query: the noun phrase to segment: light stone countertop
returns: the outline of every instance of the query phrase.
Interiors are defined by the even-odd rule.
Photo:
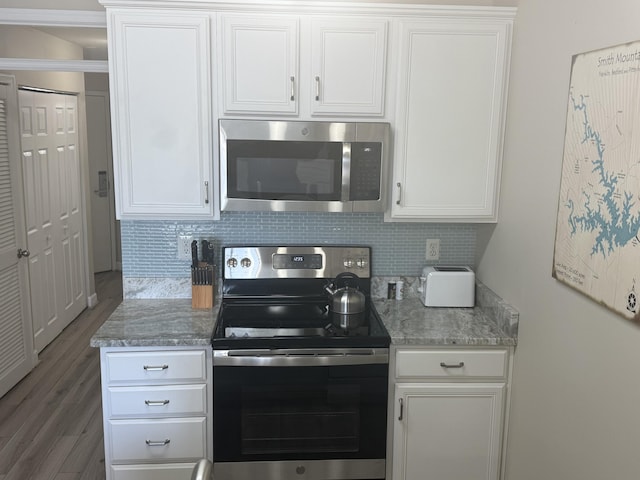
[[[218,312],[219,304],[214,305],[213,309],[192,309],[191,304],[191,299],[126,299],[121,303],[107,320],[91,338],[90,343],[91,347],[123,347],[146,346],[204,346],[211,345],[211,337]]]
[[[476,281],[476,290],[475,294],[476,306],[472,308],[443,308],[425,307],[417,297],[413,296],[400,300],[375,299],[374,304],[390,335],[392,344],[399,345],[476,345],[487,346],[491,345],[512,346],[517,344],[518,333],[519,313],[491,290],[480,282]]]
[[[478,281],[476,288],[476,308],[426,308],[415,296],[399,300],[375,299],[374,303],[391,337],[392,345],[513,345],[517,344],[518,312]],[[125,299],[89,341],[92,347],[178,346],[209,346],[219,307],[218,303],[210,310],[191,309],[191,299]]]

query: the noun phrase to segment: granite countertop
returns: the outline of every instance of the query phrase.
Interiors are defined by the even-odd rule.
[[[191,304],[191,299],[125,299],[116,309],[107,320],[92,337],[89,344],[93,347],[123,347],[146,346],[205,346],[211,344],[211,337],[219,307],[218,303],[211,309],[192,309]]]
[[[400,301],[392,300],[375,300],[375,305],[391,337],[392,345],[480,345],[484,346],[493,345],[509,346],[517,344],[517,336],[500,325],[491,309],[482,307],[466,308],[439,308],[425,307],[418,299],[411,298]]]
[[[518,312],[482,284],[478,283],[476,289],[476,308],[426,308],[415,296],[401,300],[390,300],[376,299],[374,303],[391,337],[392,345],[513,345],[517,344]],[[209,346],[219,308],[219,304],[208,310],[191,309],[191,299],[125,299],[90,340],[90,346],[97,347],[174,346]]]

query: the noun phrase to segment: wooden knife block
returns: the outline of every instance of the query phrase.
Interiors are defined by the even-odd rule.
[[[192,308],[197,309],[211,309],[213,306],[214,298],[213,289],[214,285],[192,285]]]
[[[212,309],[214,302],[214,295],[213,266],[201,262],[196,268],[192,268],[192,308],[197,309]]]

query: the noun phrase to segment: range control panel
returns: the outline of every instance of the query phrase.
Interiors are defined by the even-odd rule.
[[[371,272],[371,247],[354,246],[239,246],[237,247],[224,247],[223,251],[224,273],[224,279],[307,278],[333,278],[341,273],[348,272],[354,273],[361,278],[370,278]]]

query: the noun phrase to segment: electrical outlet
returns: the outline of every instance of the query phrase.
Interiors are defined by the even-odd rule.
[[[192,257],[191,252],[191,245],[193,238],[191,235],[178,235],[177,242],[177,258],[180,260],[191,260]]]
[[[426,239],[426,260],[430,260],[435,261],[439,260],[440,256],[440,239]]]

